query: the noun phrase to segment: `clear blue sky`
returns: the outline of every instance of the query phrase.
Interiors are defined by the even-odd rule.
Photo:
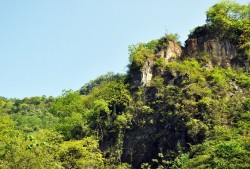
[[[181,41],[184,42],[190,30],[205,23],[205,11],[219,0],[190,0],[186,1],[180,0],[110,0],[0,0],[0,7],[0,95],[9,98],[17,98],[46,95],[59,96],[63,89],[71,89],[76,90],[89,81],[97,77],[110,71],[122,73],[126,71],[126,66],[128,63],[128,45],[140,42],[145,42],[159,38],[166,33],[177,33],[181,36]],[[239,0],[235,2],[246,4],[249,0]]]

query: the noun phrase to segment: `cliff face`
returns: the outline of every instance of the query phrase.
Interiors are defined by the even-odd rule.
[[[181,58],[183,51],[182,47],[178,44],[177,43],[172,41],[165,38],[160,39],[164,42],[165,46],[157,46],[157,50],[155,50],[154,54],[154,58],[148,57],[147,58],[144,63],[141,67],[138,67],[132,64],[132,65],[129,69],[128,78],[127,76],[127,81],[133,89],[137,89],[138,87],[143,86],[145,87],[149,85],[152,79],[156,76],[162,73],[164,73],[157,70],[156,69],[156,59],[161,59],[165,62],[167,63],[168,62],[175,61]]]
[[[146,59],[144,65],[139,69],[130,70],[132,71],[131,80],[131,85],[136,87],[141,86],[148,86],[153,78],[159,74],[163,75],[163,73],[155,70],[156,61],[154,60],[156,59],[163,58],[166,63],[179,60],[186,56],[199,58],[202,55],[206,55],[208,56],[205,67],[210,68],[217,66],[224,68],[241,68],[246,66],[243,60],[239,60],[237,56],[242,55],[244,59],[244,55],[238,50],[237,45],[233,43],[226,39],[221,39],[217,38],[209,32],[204,32],[200,35],[196,36],[198,35],[191,36],[187,39],[185,43],[185,47],[181,47],[178,43],[166,39],[162,40],[167,44],[166,47],[160,47],[155,53],[155,59],[151,58]]]
[[[166,63],[180,59],[181,56],[183,51],[182,50],[181,46],[175,42],[165,39],[164,40],[167,45],[167,47],[161,48],[157,50],[160,50],[155,53],[155,58],[157,59],[162,58]],[[138,81],[139,81],[138,85],[139,84],[143,86],[147,86],[151,81],[151,80],[160,73],[155,70],[155,60],[151,58],[148,58],[145,62],[141,70],[140,71],[136,71],[132,72],[139,75],[136,76],[139,77]]]
[[[167,40],[167,48],[163,48],[163,49],[156,53],[156,57],[160,57],[164,58],[164,59],[166,62],[175,61],[180,58],[182,53],[182,49],[180,45],[175,42]]]
[[[185,86],[192,75],[190,72],[181,71],[181,66],[174,69],[167,70],[166,65],[171,62],[184,60],[187,57],[192,57],[198,60],[201,55],[205,55],[208,57],[205,64],[205,67],[211,69],[216,66],[219,66],[225,68],[237,68],[243,64],[235,61],[235,59],[239,53],[235,44],[226,39],[222,40],[203,31],[203,34],[196,36],[192,36],[187,40],[184,48],[177,43],[166,38],[161,39],[161,43],[157,47],[154,54],[154,58],[148,56],[144,64],[140,67],[132,67],[128,75],[132,93],[136,93],[140,87],[142,89],[143,97],[142,102],[153,110],[154,114],[152,115],[144,115],[144,121],[149,125],[135,125],[133,130],[129,130],[125,132],[124,143],[124,147],[122,159],[127,162],[132,163],[134,167],[139,168],[141,163],[149,161],[153,158],[157,157],[157,153],[162,152],[173,152],[177,149],[177,145],[184,147],[188,147],[186,143],[202,141],[205,137],[205,128],[202,123],[199,123],[200,127],[199,128],[200,132],[196,133],[196,141],[192,140],[192,135],[190,138],[189,127],[183,127],[183,119],[178,114],[180,107],[188,106],[187,111],[193,112],[194,111],[202,111],[203,108],[200,107],[195,110],[193,110],[189,104],[190,99],[194,102],[198,102],[204,97],[203,89],[194,92],[192,97],[188,98],[189,91],[196,89],[196,82],[190,86]],[[172,100],[173,104],[172,106],[170,97],[175,97],[180,90],[187,101],[179,100]],[[164,113],[168,110],[173,112],[169,119],[165,119]],[[200,120],[199,114],[192,118]],[[169,93],[163,93],[166,91],[166,87],[170,89]],[[170,90],[175,90],[175,86],[179,89],[173,92]],[[233,86],[232,81],[228,85]],[[150,123],[148,119],[153,120]],[[192,65],[189,69],[193,69]],[[191,120],[190,124],[194,124]],[[206,86],[201,87],[206,89]]]
[[[205,53],[209,55],[210,59],[210,65],[213,66],[220,66],[224,68],[227,67],[234,67],[234,63],[233,65],[232,60],[236,55],[236,49],[235,45],[234,45],[228,41],[224,40],[220,40],[217,38],[205,39],[207,38],[202,37],[198,37],[196,38],[191,38],[186,41],[186,51],[189,56],[193,56],[198,55],[202,53]]]
[[[190,57],[199,57],[202,55],[208,55],[207,67],[210,67],[219,66],[223,68],[232,68],[236,69],[241,68],[247,70],[247,57],[245,53],[242,49],[239,48],[239,43],[236,39],[232,38],[228,35],[229,37],[219,34],[223,34],[223,32],[219,32],[210,28],[205,25],[206,26],[196,28],[192,34],[190,34],[188,39],[186,40],[185,45],[185,55],[189,56]]]
[[[249,28],[248,26],[249,16],[245,17],[250,6],[245,6],[246,10],[244,13],[241,7],[233,8],[235,4],[227,6],[228,2],[222,2],[228,7],[222,10],[220,5],[215,5],[207,14],[207,24],[197,28],[190,34],[183,47],[178,44],[177,36],[170,34],[160,39],[151,41],[147,43],[139,44],[130,50],[130,64],[126,82],[131,93],[133,102],[125,111],[134,115],[131,121],[131,127],[124,129],[122,152],[122,161],[130,163],[135,168],[141,168],[142,163],[144,167],[151,168],[157,168],[158,165],[164,168],[182,168],[183,156],[178,156],[189,151],[189,158],[197,158],[207,145],[209,151],[204,153],[199,160],[190,161],[192,163],[198,161],[199,165],[195,165],[185,168],[195,168],[199,167],[208,161],[213,164],[209,168],[213,168],[216,161],[213,160],[217,152],[221,152],[220,148],[217,151],[215,146],[218,140],[225,139],[220,136],[223,134],[229,135],[226,128],[231,128],[233,132],[237,125],[241,126],[242,121],[238,121],[245,110],[242,106],[249,103],[249,97],[250,77],[249,79],[250,63]],[[210,143],[214,139],[215,143],[210,150]],[[222,141],[228,142],[227,138]],[[217,160],[221,165],[221,160]],[[175,166],[175,162],[180,164]],[[203,145],[204,141],[208,143]],[[216,149],[216,153],[212,152]],[[211,152],[211,156],[207,156]],[[173,161],[171,165],[169,161]]]
[[[153,77],[153,73],[154,61],[151,59],[147,59],[145,63],[142,68],[141,72],[139,72],[140,75],[138,76],[142,79],[139,80],[141,85],[143,86],[147,86],[145,85],[149,84]]]
[[[144,162],[148,161],[157,155],[157,153],[174,147],[179,138],[183,137],[183,133],[179,131],[172,133],[170,132],[169,127],[173,130],[175,130],[174,122],[172,126],[163,126],[158,123],[160,119],[159,112],[160,107],[156,107],[149,105],[148,106],[154,109],[154,122],[146,127],[137,126],[135,130],[128,130],[125,135],[124,142],[124,148],[123,155],[122,159],[127,162],[132,163],[135,168],[140,168],[140,164]],[[164,64],[170,62],[179,60],[182,56],[183,50],[181,46],[175,42],[167,39],[167,38],[160,39],[165,46],[159,45],[156,50],[155,49],[154,58],[147,58],[145,62],[141,68],[137,67],[131,69],[129,74],[130,80],[129,79],[130,87],[131,85],[136,92],[139,87],[143,87],[143,100],[146,104],[150,104],[150,102],[156,98],[157,89],[151,85],[152,82],[155,77],[162,77],[166,76],[164,69],[159,69],[159,60]],[[161,136],[161,139],[155,138]],[[168,142],[171,138],[172,142]],[[148,118],[152,118],[150,115]],[[160,133],[157,131],[162,131]]]

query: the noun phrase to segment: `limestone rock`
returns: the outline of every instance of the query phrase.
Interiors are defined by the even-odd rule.
[[[167,62],[175,61],[179,59],[181,57],[182,53],[182,49],[180,45],[175,42],[169,40],[165,40],[167,41],[167,47],[162,49],[155,54],[155,56],[159,58],[160,57],[165,58],[163,59]],[[141,85],[143,86],[147,86],[147,84],[149,84],[153,77],[157,75],[155,71],[154,70],[154,61],[151,59],[147,59],[144,65],[143,66],[141,76]]]
[[[232,58],[236,56],[236,46],[226,40],[220,40],[217,38],[210,38],[199,37],[195,38],[191,38],[186,41],[186,51],[189,56],[193,56],[198,55],[202,53],[204,54],[204,53],[208,54],[210,58],[210,63],[208,64],[212,64],[211,65],[207,67],[216,66],[220,66],[225,68],[228,67],[234,67],[233,63],[232,62]]]
[[[142,69],[141,78],[141,84],[144,86],[149,83],[152,79],[153,75],[153,69],[154,61],[152,59],[148,59],[148,61],[147,59]]]
[[[182,51],[181,46],[176,43],[172,41],[168,41],[168,45],[166,49],[163,49],[156,54],[157,57],[163,57],[167,63],[168,62],[173,61],[179,59],[181,57]]]

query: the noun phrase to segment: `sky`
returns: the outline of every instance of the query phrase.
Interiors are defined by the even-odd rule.
[[[125,73],[127,69],[128,59],[128,45],[135,44],[141,42],[146,42],[160,38],[167,33],[178,33],[180,36],[180,40],[184,43],[190,31],[196,27],[205,24],[206,17],[205,13],[208,8],[219,1],[217,0],[186,0],[188,1],[179,0],[98,0],[0,0],[0,96],[8,98],[20,98],[45,95],[57,97],[62,94],[62,90],[77,90],[86,83],[108,72],[121,73]],[[237,0],[238,3],[245,4],[250,0]]]

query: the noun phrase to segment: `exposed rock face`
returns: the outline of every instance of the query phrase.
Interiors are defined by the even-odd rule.
[[[160,57],[164,58],[165,61],[168,62],[174,61],[179,59],[180,58],[182,53],[182,49],[180,45],[179,45],[175,42],[167,40],[167,44],[168,43],[166,48],[162,49],[154,55],[159,58]],[[155,74],[154,73],[154,61],[151,59],[147,59],[142,69],[141,78],[141,84],[142,86],[146,86],[152,79]]]
[[[124,150],[122,158],[125,161],[133,164],[133,167],[138,168],[140,168],[140,165],[145,162],[149,161],[156,155],[155,153],[159,152],[157,144],[154,139],[155,128],[152,126],[150,126],[146,128],[139,128],[136,130],[127,132],[124,139]]]
[[[181,46],[176,43],[172,41],[168,41],[168,47],[165,49],[163,49],[156,54],[157,57],[163,57],[167,63],[168,62],[173,61],[179,59],[182,53],[182,49]]]
[[[124,143],[122,159],[126,162],[133,164],[133,168],[139,168],[142,163],[150,161],[155,157],[157,157],[157,154],[161,152],[166,152],[167,150],[171,150],[175,149],[178,142],[184,146],[186,143],[187,137],[186,139],[185,131],[180,128],[176,127],[178,119],[173,119],[170,124],[164,125],[160,124],[160,118],[163,118],[158,116],[156,111],[154,115],[156,123],[142,127],[138,127],[134,130],[128,130],[125,135],[124,139]]]
[[[198,55],[202,53],[204,54],[205,53],[209,55],[210,57],[210,63],[208,63],[212,66],[220,66],[225,68],[226,67],[234,67],[233,63],[232,62],[232,58],[236,56],[236,47],[232,44],[229,42],[225,40],[220,40],[217,38],[210,38],[199,37],[195,38],[191,38],[186,41],[186,51],[189,56],[193,56]]]
[[[172,148],[177,144],[178,138],[181,138],[181,133],[176,130],[174,125],[162,126],[156,122],[160,120],[160,118],[156,110],[159,110],[160,108],[155,109],[154,117],[155,123],[152,124],[146,127],[142,127],[138,126],[135,130],[128,130],[125,135],[122,159],[126,162],[132,163],[134,168],[140,168],[140,165],[145,162],[150,161],[153,157],[157,157],[157,153]],[[129,74],[130,82],[131,85],[135,91],[137,90],[139,86],[143,86],[144,94],[144,101],[156,98],[157,89],[155,87],[151,87],[150,83],[153,78],[157,76],[170,76],[164,74],[164,71],[159,71],[156,67],[156,59],[163,58],[165,62],[169,62],[179,60],[182,54],[182,50],[181,46],[174,42],[166,39],[163,39],[167,45],[163,47],[162,46],[158,48],[157,52],[155,52],[155,57],[146,59],[144,65],[140,68],[133,67],[133,68]],[[165,131],[160,133],[162,139],[157,139],[159,136],[159,131]],[[174,131],[170,133],[168,131]],[[172,139],[174,141],[168,141]],[[166,77],[167,81],[169,79]],[[171,77],[171,79],[175,77]]]
[[[158,58],[162,57],[167,62],[169,62],[177,60],[181,57],[183,51],[181,46],[175,42],[171,41],[170,41],[166,39],[165,42],[166,40],[167,47],[161,48],[155,53],[155,58],[147,58],[144,64],[141,68],[136,67],[132,67],[128,76],[129,77],[128,80],[131,86],[132,86],[135,88],[139,87],[140,86],[144,86],[144,87],[150,84],[150,82],[154,76],[158,75],[158,74],[155,70],[155,59]]]
[[[180,104],[174,100],[174,106],[166,107],[166,103],[160,104],[154,104],[158,101],[165,101],[167,95],[175,95],[175,93],[163,94],[162,90],[158,90],[154,85],[154,83],[149,84],[153,79],[162,78],[163,80],[162,85],[177,86],[181,88],[184,82],[189,80],[189,74],[182,74],[177,71],[169,71],[166,69],[157,67],[159,57],[164,59],[165,62],[175,61],[181,59],[183,52],[190,57],[195,57],[199,62],[199,56],[205,54],[205,57],[201,59],[202,66],[208,67],[220,66],[225,68],[230,67],[234,68],[241,67],[244,65],[237,60],[235,62],[234,58],[238,59],[239,51],[236,45],[228,40],[222,40],[218,38],[212,33],[205,29],[193,35],[186,41],[185,49],[183,51],[181,46],[174,42],[164,38],[161,41],[155,52],[155,57],[146,59],[144,65],[139,68],[134,66],[129,74],[131,87],[136,91],[138,87],[143,86],[143,97],[142,101],[148,106],[153,109],[154,115],[145,115],[144,117],[145,123],[149,118],[146,117],[154,116],[152,122],[147,122],[147,125],[142,126],[138,125],[131,130],[127,130],[124,136],[124,144],[122,158],[125,162],[131,163],[135,168],[139,168],[142,163],[149,161],[155,157],[157,157],[157,152],[166,152],[170,150],[176,150],[178,145],[185,147],[187,143],[192,142],[186,130],[182,128],[182,123],[178,116],[179,115],[174,115],[169,122],[161,123],[162,120],[167,120],[162,114],[162,110],[169,110],[175,112],[172,114],[178,113],[177,108],[179,110]],[[236,82],[229,82],[230,85],[234,90],[228,94],[228,98],[236,94],[243,92]],[[205,137],[205,132],[200,132],[197,136],[197,140],[203,140]],[[195,99],[199,100],[201,96],[197,95]],[[204,58],[204,65],[202,62]]]
[[[147,59],[142,69],[141,76],[141,84],[144,86],[149,83],[152,79],[153,75],[153,71],[154,61],[152,59],[148,59],[148,61]]]

